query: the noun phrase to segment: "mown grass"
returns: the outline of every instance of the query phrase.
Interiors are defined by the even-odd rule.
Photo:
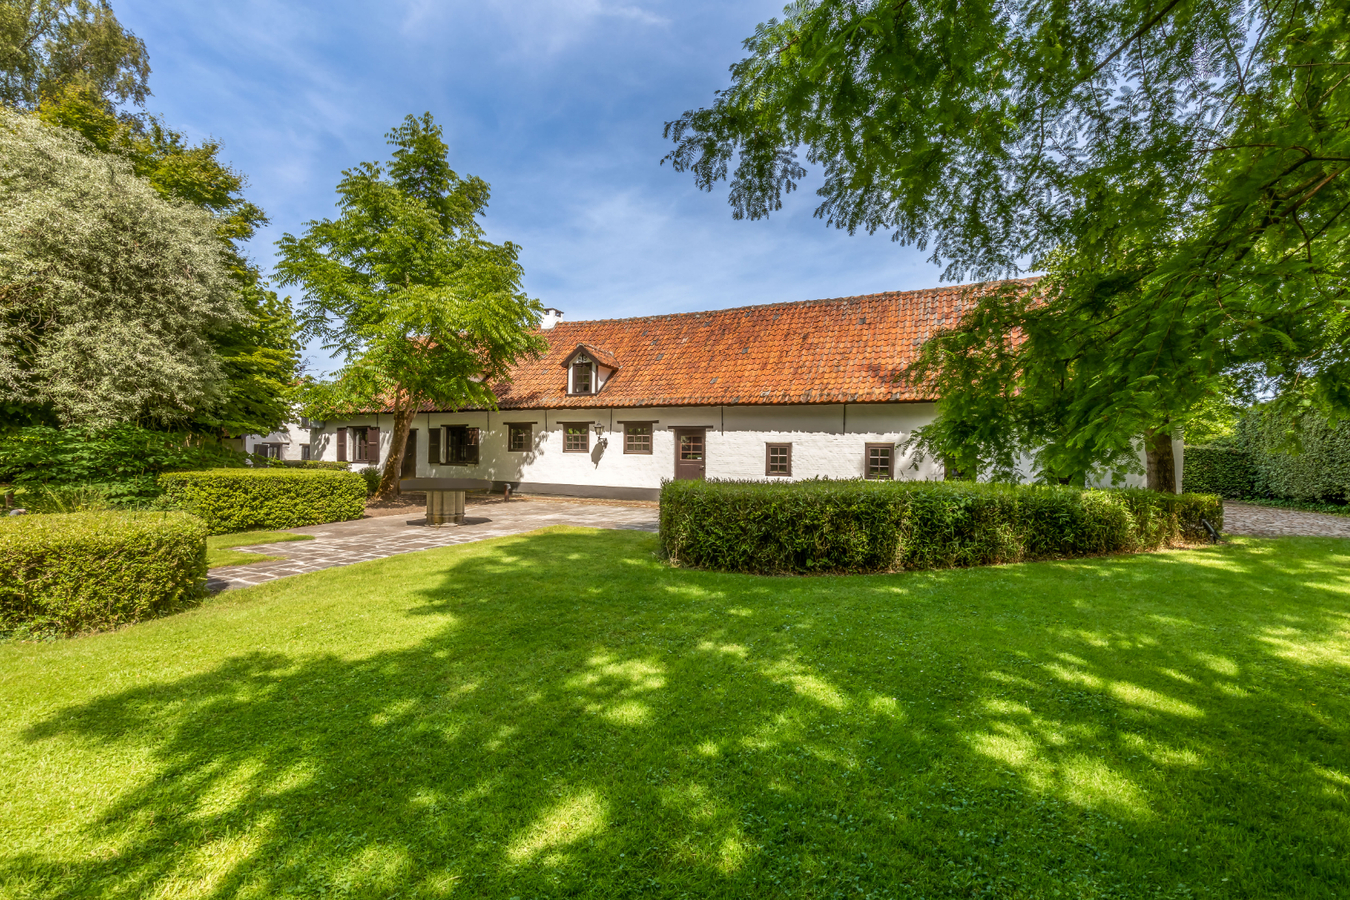
[[[652,535],[559,529],[332,569],[223,595],[199,610],[117,632],[53,644],[0,646],[0,888],[5,897],[1012,897],[1336,897],[1350,892],[1350,543],[1331,539],[1247,540],[1193,551],[874,577],[777,579],[672,569],[661,564]]]
[[[232,548],[289,541],[312,540],[312,536],[281,531],[251,531],[231,534],[208,536],[207,541],[207,568],[248,564],[281,558],[252,552],[241,552]]]

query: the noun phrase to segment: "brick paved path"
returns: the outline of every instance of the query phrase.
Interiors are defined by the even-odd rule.
[[[1261,536],[1318,536],[1350,538],[1350,516],[1342,516],[1244,504],[1225,500],[1224,509],[1225,532],[1236,535]]]
[[[207,588],[217,591],[253,585],[280,578],[394,555],[520,533],[558,524],[634,530],[657,531],[659,510],[652,506],[628,506],[542,500],[517,500],[510,503],[490,503],[468,506],[466,524],[459,526],[426,527],[422,516],[388,515],[349,522],[289,529],[295,533],[313,535],[314,540],[255,545],[236,549],[284,558],[272,561],[211,569]]]

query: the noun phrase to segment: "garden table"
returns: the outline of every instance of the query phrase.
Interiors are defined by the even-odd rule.
[[[465,524],[465,492],[471,490],[491,490],[492,484],[489,480],[461,478],[413,478],[400,480],[400,490],[413,492],[425,491],[427,496],[426,515],[428,525],[439,526],[447,524]]]

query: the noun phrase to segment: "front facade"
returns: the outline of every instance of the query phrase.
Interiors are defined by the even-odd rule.
[[[556,313],[544,320],[549,352],[515,371],[510,382],[496,387],[498,410],[424,411],[417,414],[403,466],[404,477],[459,477],[491,480],[498,490],[626,499],[656,499],[664,479],[700,478],[790,481],[811,478],[942,479],[942,463],[905,452],[901,445],[936,416],[935,399],[895,379],[929,335],[960,317],[977,286],[616,320],[558,322]],[[386,412],[327,422],[310,430],[311,458],[377,465],[388,456],[393,417]]]

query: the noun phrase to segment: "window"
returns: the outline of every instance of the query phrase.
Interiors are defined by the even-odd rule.
[[[584,354],[580,354],[575,357],[571,369],[572,375],[571,394],[593,394],[593,368],[591,360]]]
[[[893,480],[894,444],[866,444],[866,460],[865,477],[870,480]]]
[[[508,424],[508,450],[512,452],[524,452],[530,450],[532,445],[532,423]]]
[[[255,444],[254,451],[255,455],[270,459],[282,459],[282,445],[274,443]]]
[[[589,438],[590,434],[589,423],[578,423],[568,424],[564,423],[564,452],[589,452]]]
[[[652,454],[652,423],[624,423],[624,454]]]
[[[766,444],[766,476],[791,476],[791,451],[792,445],[788,443],[779,443],[775,444]]]
[[[349,429],[353,446],[353,461],[362,462],[369,462],[369,454],[368,429],[357,427]]]
[[[480,428],[466,426],[446,426],[446,463],[452,465],[476,465],[479,461],[479,442]]]
[[[301,460],[306,461],[311,460],[311,446],[308,444],[304,444],[300,446],[301,454]]]
[[[311,420],[307,417],[301,416],[298,423],[300,428],[311,428]]]

